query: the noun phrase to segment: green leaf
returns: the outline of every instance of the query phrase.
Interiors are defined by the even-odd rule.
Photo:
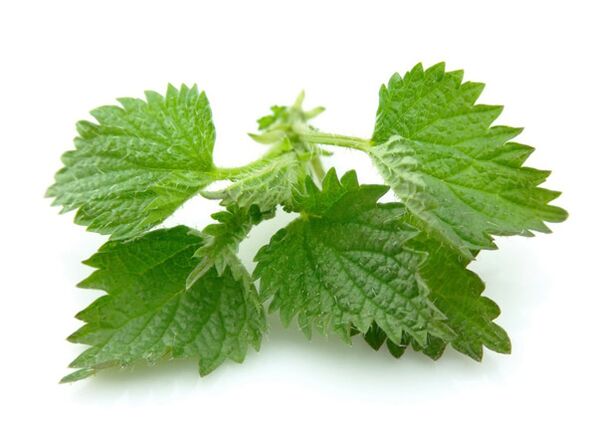
[[[257,121],[258,125],[258,130],[261,131],[267,130],[279,124],[285,124],[289,122],[289,117],[290,111],[288,107],[284,106],[275,105],[270,108],[271,112],[272,113],[259,118]]]
[[[302,188],[306,174],[306,170],[303,162],[295,151],[274,151],[272,156],[264,159],[232,178],[233,183],[224,189],[216,191],[203,191],[202,195],[211,199],[220,199],[223,206],[235,205],[245,208],[255,205],[265,212],[273,209],[278,205],[286,205],[290,204],[294,193]]]
[[[463,71],[444,72],[444,64],[440,63],[426,70],[419,64],[403,77],[394,74],[387,86],[382,86],[375,130],[370,155],[384,178],[407,207],[424,225],[426,230],[456,249],[464,256],[470,258],[473,250],[496,248],[490,235],[532,235],[531,231],[550,232],[544,222],[561,222],[568,216],[563,209],[547,204],[560,194],[537,186],[548,177],[549,172],[521,166],[534,149],[510,141],[522,131],[517,128],[491,125],[501,112],[503,107],[475,104],[483,88],[483,84],[471,82],[462,83]]]
[[[308,179],[305,194],[297,198],[293,209],[301,212],[302,216],[274,235],[270,243],[261,249],[256,256],[257,265],[254,276],[261,279],[261,296],[265,299],[273,297],[270,307],[271,311],[279,310],[283,323],[287,325],[297,314],[300,328],[309,336],[313,326],[325,333],[329,326],[348,342],[353,327],[365,333],[374,322],[387,333],[390,339],[399,343],[404,332],[425,346],[429,333],[448,340],[452,334],[442,321],[443,317],[427,298],[427,289],[416,273],[425,256],[409,248],[404,244],[417,233],[398,220],[404,213],[404,208],[398,205],[378,205],[377,200],[388,191],[387,186],[359,185],[354,171],[349,172],[339,181],[334,170],[330,170],[324,179],[321,191]]]
[[[413,247],[427,253],[428,257],[420,270],[421,276],[429,288],[429,297],[436,306],[447,318],[447,324],[457,334],[450,342],[453,348],[479,361],[483,358],[483,346],[499,353],[510,353],[511,345],[508,334],[499,326],[492,321],[500,315],[500,309],[493,301],[486,297],[482,296],[485,286],[479,276],[465,267],[470,263],[451,249],[434,240],[421,235],[413,243]]]
[[[64,167],[56,174],[55,184],[48,189],[47,195],[55,198],[54,205],[62,205],[63,212],[78,209],[75,221],[92,231],[111,235],[114,240],[138,235],[163,221],[188,199],[214,180],[212,154],[215,136],[210,107],[206,96],[195,87],[189,88],[183,85],[179,90],[169,85],[165,98],[154,92],[146,92],[146,100],[127,98],[118,99],[122,106],[103,106],[91,112],[98,124],[82,121],[77,124],[78,136],[75,140],[76,149],[63,154]]]
[[[465,268],[470,262],[451,249],[424,235],[420,235],[409,242],[410,246],[427,254],[427,258],[419,270],[420,277],[429,289],[429,298],[447,319],[446,324],[454,331],[455,337],[449,342],[454,349],[469,356],[480,362],[483,355],[483,346],[499,353],[511,353],[511,343],[505,330],[492,321],[500,315],[500,308],[489,298],[482,296],[485,286],[479,276]],[[404,336],[399,346],[391,346],[388,340],[388,348],[392,354],[404,350],[410,343],[415,350],[420,350],[432,359],[438,359],[442,354],[446,346],[446,342],[436,337],[430,337],[428,346],[423,347],[407,336]],[[387,338],[382,329],[373,327],[363,337],[377,351]]]
[[[415,351],[421,351],[426,355],[435,360],[442,356],[446,346],[446,342],[438,337],[429,336],[426,345],[422,346],[414,340],[406,333],[403,334],[400,343],[396,343],[389,339],[384,331],[378,325],[374,323],[363,336],[364,340],[375,350],[378,351],[385,342],[387,348],[391,355],[398,359],[403,355],[409,345],[411,345]],[[357,335],[355,332],[353,335]]]
[[[95,375],[96,370],[89,368],[83,368],[69,374],[65,376],[61,379],[59,383],[72,383],[77,381],[82,380]]]
[[[229,267],[234,279],[243,281],[246,285],[251,285],[251,277],[237,255],[239,245],[247,236],[252,227],[259,224],[262,220],[272,218],[275,214],[274,209],[264,214],[254,205],[250,207],[240,208],[236,205],[232,205],[225,211],[215,213],[211,217],[219,223],[207,225],[198,235],[203,239],[203,245],[195,252],[194,257],[200,259],[198,264],[189,275],[187,279],[187,287],[191,286],[211,268],[215,268],[219,276]]]
[[[297,129],[312,128],[306,123],[325,111],[324,107],[319,106],[307,111],[304,110],[303,103],[305,96],[304,91],[301,91],[292,106],[283,106],[275,105],[270,107],[271,113],[262,117],[257,120],[259,131],[263,132],[266,136],[273,132],[280,131],[291,135],[296,134]],[[268,140],[260,140],[261,135],[252,135],[258,142],[265,143],[273,143]]]
[[[243,283],[236,281],[227,270],[220,276],[213,268],[189,289],[185,289],[185,278],[197,263],[194,253],[203,241],[187,227],[180,227],[153,231],[133,240],[123,241],[110,241],[85,263],[98,269],[79,285],[85,288],[99,289],[107,292],[76,316],[87,323],[68,338],[71,342],[91,345],[70,366],[80,370],[66,377],[64,381],[72,381],[92,375],[94,371],[113,366],[127,366],[143,360],[151,363],[164,358],[198,357],[200,374],[208,374],[228,358],[242,363],[250,344],[258,350],[265,325],[263,310],[257,299],[257,293],[252,285],[249,290]]]

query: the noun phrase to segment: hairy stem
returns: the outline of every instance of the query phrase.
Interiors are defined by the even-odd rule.
[[[371,143],[368,139],[326,133],[310,130],[302,130],[297,132],[299,140],[307,144],[312,144],[331,145],[355,149],[366,152],[368,152]],[[235,167],[217,167],[213,172],[215,180],[233,180],[237,177],[266,164],[272,159],[287,151],[292,150],[287,141],[283,141],[283,143],[278,144],[262,157],[243,166]],[[321,181],[325,175],[325,171],[319,156],[310,161],[311,168],[316,177]]]
[[[314,131],[308,131],[300,134],[300,138],[304,141],[313,144],[331,145],[356,149],[361,151],[368,152],[369,148],[371,145],[371,141],[361,138],[325,133]]]
[[[274,147],[260,158],[253,161],[245,165],[237,167],[217,167],[214,172],[215,178],[219,180],[234,179],[237,177],[269,163],[270,160],[289,150],[288,146],[285,143]]]

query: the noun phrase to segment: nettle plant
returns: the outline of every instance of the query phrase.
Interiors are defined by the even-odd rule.
[[[403,76],[396,74],[381,88],[373,136],[365,139],[321,132],[308,123],[324,109],[303,110],[301,95],[292,106],[273,106],[270,114],[258,119],[259,133],[249,136],[271,148],[263,157],[244,166],[232,168],[215,167],[212,157],[215,130],[207,97],[194,86],[168,87],[165,96],[146,91],[146,99],[118,98],[120,106],[103,106],[90,112],[97,122],[79,121],[74,150],[63,154],[63,166],[47,193],[64,212],[77,209],[75,222],[110,238],[86,263],[96,270],[78,286],[106,292],[76,317],[86,323],[67,339],[91,346],[69,365],[78,370],[63,378],[63,383],[83,379],[107,367],[185,357],[197,357],[201,376],[210,373],[228,358],[242,363],[250,346],[258,350],[267,325],[264,303],[288,325],[295,317],[301,330],[309,337],[313,330],[336,333],[349,344],[352,337],[361,336],[377,351],[385,343],[390,354],[399,358],[408,346],[436,360],[448,345],[478,361],[482,359],[483,347],[509,354],[512,345],[505,331],[492,321],[501,313],[495,302],[483,296],[484,283],[466,267],[482,249],[495,249],[493,235],[532,235],[531,231],[550,232],[545,222],[562,222],[568,214],[562,209],[548,204],[560,194],[540,187],[550,172],[522,166],[534,149],[512,141],[523,129],[492,125],[503,107],[476,104],[484,84],[463,81],[463,71],[445,72],[444,63],[425,69],[419,64]],[[333,167],[326,172],[321,161],[330,146],[350,147],[368,154],[387,185],[360,185],[353,170],[339,178]],[[273,217],[277,207],[299,215],[256,253],[256,269],[251,275],[237,256],[238,247],[254,225]],[[212,215],[215,222],[200,231],[184,226],[154,230],[179,207],[197,195],[218,200],[225,209]],[[217,180],[229,180],[228,187],[209,192],[206,187]],[[390,189],[400,202],[378,203]]]

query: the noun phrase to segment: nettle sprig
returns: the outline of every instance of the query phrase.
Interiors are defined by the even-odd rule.
[[[273,106],[270,114],[258,120],[259,132],[249,136],[270,148],[262,158],[237,168],[215,167],[212,156],[215,132],[207,96],[195,86],[169,87],[165,95],[146,91],[146,99],[118,98],[120,106],[103,106],[90,112],[97,122],[79,121],[74,150],[63,154],[63,164],[47,194],[65,211],[76,210],[75,222],[111,238],[85,263],[96,270],[78,286],[106,292],[76,316],[86,323],[68,339],[91,346],[69,365],[78,370],[62,379],[65,383],[85,378],[104,368],[183,357],[198,357],[200,375],[208,374],[228,358],[241,363],[250,346],[257,350],[267,327],[264,302],[288,325],[294,318],[307,337],[315,329],[325,334],[331,330],[347,342],[360,335],[377,351],[384,343],[391,354],[399,358],[408,346],[436,360],[448,345],[476,360],[481,360],[484,346],[496,352],[509,353],[512,345],[505,331],[492,321],[501,313],[496,303],[483,296],[484,284],[467,266],[481,250],[495,249],[494,236],[511,235],[532,236],[532,231],[549,232],[545,222],[562,222],[568,214],[562,209],[548,204],[560,194],[540,187],[550,173],[522,165],[534,149],[512,141],[522,129],[493,125],[503,107],[475,104],[484,84],[463,81],[463,71],[445,72],[443,63],[424,70],[420,63],[402,77],[396,73],[382,89],[372,138],[364,139],[320,132],[309,122],[324,109],[303,110],[303,95],[291,106]],[[333,167],[326,172],[321,159],[330,155],[329,146],[350,147],[369,155],[387,185],[360,185],[353,170],[339,178]],[[256,254],[257,269],[251,275],[237,256],[238,247],[254,225],[273,217],[278,207],[299,215]],[[198,195],[219,201],[225,209],[213,215],[214,223],[199,231],[183,226],[154,230],[185,202]],[[377,201],[391,189],[399,201],[390,204]],[[229,180],[228,187],[208,191],[206,187],[217,180]]]

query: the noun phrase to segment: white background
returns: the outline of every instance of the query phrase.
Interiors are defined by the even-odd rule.
[[[595,191],[597,93],[595,12],[590,1],[540,2],[468,2],[284,1],[193,2],[59,1],[2,1],[0,8],[0,74],[1,276],[0,428],[6,430],[37,429],[86,430],[155,429],[488,429],[539,428],[596,429],[595,312],[597,305]],[[306,106],[325,105],[328,110],[315,124],[326,131],[369,137],[373,126],[379,86],[395,71],[404,72],[421,60],[427,67],[444,59],[449,69],[464,68],[466,79],[488,83],[481,102],[506,105],[500,123],[526,127],[519,141],[537,147],[528,164],[554,171],[546,186],[565,192],[557,202],[571,213],[567,223],[553,226],[555,233],[534,238],[499,238],[500,251],[484,252],[473,266],[487,282],[487,292],[503,309],[497,322],[509,331],[513,344],[512,356],[488,353],[481,364],[449,350],[438,363],[411,352],[398,362],[384,352],[375,352],[359,341],[349,348],[335,338],[306,341],[294,326],[284,331],[274,315],[261,352],[250,354],[243,365],[228,363],[206,378],[199,378],[194,361],[174,361],[155,367],[105,373],[74,385],[57,385],[66,365],[82,348],[63,340],[80,325],[72,316],[96,296],[73,287],[90,272],[81,264],[105,239],[72,223],[72,214],[61,216],[42,195],[60,165],[59,154],[71,148],[76,119],[89,118],[87,111],[121,96],[141,96],[144,89],[164,90],[167,83],[197,83],[210,97],[218,134],[215,156],[218,165],[233,166],[257,158],[263,148],[245,137],[270,104],[290,103],[301,89],[307,90]],[[250,268],[252,255],[290,217],[284,215],[257,228],[240,250]],[[366,159],[358,153],[337,150],[334,163],[340,171],[356,167],[364,183],[379,180]],[[215,205],[199,200],[187,204],[167,225],[183,222],[200,228]]]

